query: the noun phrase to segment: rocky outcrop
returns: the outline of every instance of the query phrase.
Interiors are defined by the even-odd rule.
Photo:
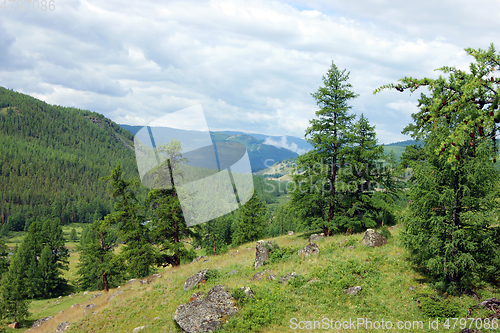
[[[298,250],[298,255],[302,257],[306,257],[310,255],[317,254],[319,254],[319,248],[317,244],[315,243],[310,243],[305,247],[303,248]]]
[[[35,329],[42,325],[43,323],[52,319],[53,317],[54,316],[49,316],[47,317],[41,318],[37,320],[32,324],[31,329]]]
[[[376,231],[372,229],[367,229],[364,235],[362,242],[362,244],[368,247],[377,247],[387,243],[387,239],[381,235]]]
[[[65,322],[63,322],[59,324],[56,330],[56,333],[61,333],[63,332],[70,327],[71,323],[72,322],[67,321]]]
[[[317,241],[323,238],[324,238],[324,234],[322,233],[320,234],[312,234],[309,238],[309,243],[312,243]]]
[[[238,305],[236,300],[227,290],[226,286],[222,285],[217,285],[210,290],[205,298],[195,300],[191,302],[180,305],[175,311],[174,319],[177,323],[185,332],[192,333],[214,331],[226,323],[231,316],[238,311]]]
[[[206,274],[208,270],[209,269],[205,269],[200,271],[186,280],[184,284],[184,290],[188,290],[193,288],[195,286],[200,283],[205,283],[207,279]]]
[[[275,242],[271,241],[265,241],[261,240],[256,243],[256,248],[255,263],[254,267],[257,268],[262,267],[267,260],[269,260],[269,256],[273,249],[277,248],[277,244]]]

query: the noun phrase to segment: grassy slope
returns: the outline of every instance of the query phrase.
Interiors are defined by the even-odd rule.
[[[34,301],[30,310],[34,319],[52,315],[56,317],[40,327],[37,332],[54,332],[59,322],[70,321],[74,323],[68,332],[87,332],[91,331],[114,332],[131,332],[135,327],[146,326],[142,332],[181,332],[173,320],[175,310],[180,304],[188,302],[191,294],[200,290],[206,292],[215,285],[224,284],[232,288],[250,286],[256,293],[257,299],[246,304],[226,325],[226,332],[238,332],[248,328],[261,332],[294,332],[290,327],[291,318],[320,321],[324,318],[343,319],[369,318],[373,320],[391,320],[394,324],[399,320],[422,321],[427,325],[428,319],[416,305],[414,298],[417,292],[432,291],[404,259],[406,253],[398,244],[396,228],[395,236],[390,238],[388,244],[379,248],[367,248],[361,245],[362,233],[349,236],[339,235],[318,242],[321,251],[319,255],[303,259],[293,254],[288,260],[264,266],[262,270],[270,270],[279,277],[291,272],[302,275],[306,282],[314,278],[320,279],[302,286],[282,285],[270,280],[249,281],[256,271],[253,267],[255,252],[255,243],[243,245],[224,255],[211,257],[209,262],[184,265],[176,269],[170,268],[159,271],[162,276],[148,285],[142,285],[137,281],[126,284],[119,289],[122,293],[107,303],[107,298],[118,290],[111,290],[109,294],[89,300],[96,292],[57,299]],[[183,291],[184,280],[204,268],[218,268],[221,273],[219,277],[189,291]],[[307,235],[280,236],[275,239],[280,246],[304,247],[307,243]],[[350,296],[344,293],[346,286],[362,285],[363,289],[358,296]],[[97,304],[97,313],[84,315],[84,307],[89,303]],[[467,309],[471,302],[470,298],[462,297],[463,307],[459,317],[465,317]],[[498,298],[498,290],[483,292],[483,299],[496,293]],[[226,274],[237,269],[237,274],[230,276]],[[81,306],[69,308],[77,302]],[[351,243],[355,248],[344,247]],[[346,238],[349,242],[339,245]],[[384,330],[372,330],[379,333]],[[410,286],[416,287],[412,292]]]

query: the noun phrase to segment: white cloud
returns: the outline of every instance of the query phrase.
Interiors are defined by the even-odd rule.
[[[466,68],[471,59],[463,52],[464,47],[485,48],[492,42],[499,43],[500,5],[493,1],[421,1],[417,2],[357,1],[224,1],[174,1],[164,2],[120,0],[100,1],[94,0],[57,2],[54,12],[14,11],[2,13],[0,28],[0,84],[43,99],[50,103],[80,107],[103,113],[116,121],[142,125],[164,114],[198,104],[204,109],[211,130],[231,130],[302,137],[317,107],[310,93],[317,90],[332,61],[340,68],[347,68],[351,73],[350,81],[359,97],[352,102],[354,113],[364,113],[377,128],[382,143],[393,138],[405,139],[399,131],[411,121],[411,106],[417,96],[393,92],[371,93],[380,85],[396,81],[403,76],[438,76],[434,69],[446,65]]]

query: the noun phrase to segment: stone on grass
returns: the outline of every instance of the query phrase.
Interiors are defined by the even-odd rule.
[[[288,231],[288,236],[294,236],[295,232],[294,234],[294,231]]]
[[[346,293],[350,295],[354,295],[354,296],[358,294],[358,292],[362,290],[362,287],[360,286],[357,286],[353,287],[349,287],[346,291]]]
[[[290,273],[286,275],[281,278],[280,279],[279,283],[284,284],[285,284],[290,280],[296,276],[296,274],[297,273],[294,272]]]
[[[90,300],[94,299],[103,295],[102,293],[97,293],[93,295],[89,300]]]
[[[276,280],[277,276],[274,274],[268,274],[270,275],[266,278],[269,280]]]
[[[298,255],[302,257],[306,257],[310,255],[317,254],[319,254],[319,248],[317,244],[315,243],[310,243],[305,247],[303,248],[298,250]]]
[[[70,327],[71,323],[72,322],[67,321],[65,322],[63,322],[59,324],[56,330],[56,333],[61,333],[63,332]]]
[[[387,243],[387,239],[376,231],[372,229],[367,229],[364,235],[362,242],[362,244],[368,247],[377,247]]]
[[[278,247],[276,243],[272,241],[265,241],[261,240],[256,243],[256,248],[255,263],[254,267],[257,268],[262,267],[267,260],[269,260],[269,256],[273,249],[277,248]]]
[[[146,326],[142,326],[134,328],[132,332],[135,333],[136,333],[144,329],[145,329]]]
[[[309,243],[312,243],[321,239],[324,238],[324,234],[322,233],[320,234],[312,234],[309,238]]]
[[[31,329],[35,329],[37,328],[45,322],[50,320],[54,317],[53,316],[49,316],[47,317],[41,318],[35,321],[32,325]]]
[[[94,310],[96,307],[96,305],[94,304],[88,304],[84,309],[84,314],[88,313],[90,311]]]
[[[245,286],[245,287],[238,288],[242,291],[243,291],[248,298],[254,298],[255,296],[255,294],[254,293],[250,287]]]
[[[191,333],[215,331],[227,322],[232,315],[238,311],[238,305],[236,300],[227,290],[226,286],[222,285],[217,285],[210,290],[205,298],[196,300],[192,302],[181,304],[175,311],[174,319],[181,328],[186,332]]]
[[[200,283],[205,283],[207,279],[206,276],[208,269],[203,269],[194,275],[186,279],[184,286],[184,290],[188,290],[193,288],[195,286]]]
[[[120,290],[113,293],[113,294],[108,297],[107,302],[111,301],[114,298],[119,295],[123,293],[123,292],[124,291]]]
[[[195,258],[194,258],[192,262],[190,263],[195,263],[203,259],[205,259],[208,257],[206,256],[199,256]]]
[[[265,272],[258,272],[256,273],[255,273],[253,277],[249,280],[252,281],[262,280],[264,276]]]

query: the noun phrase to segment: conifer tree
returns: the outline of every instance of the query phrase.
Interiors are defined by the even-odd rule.
[[[233,244],[237,245],[258,240],[264,236],[266,224],[268,217],[266,204],[260,200],[255,192],[254,193],[251,198],[240,209],[240,221],[238,221],[236,229],[233,235]]]
[[[0,282],[3,275],[8,269],[9,264],[8,253],[8,247],[3,240],[0,239]]]
[[[499,172],[495,167],[497,151],[496,137],[500,120],[498,108],[500,80],[495,74],[500,64],[500,58],[492,44],[488,50],[465,49],[467,53],[475,58],[468,72],[452,67],[439,68],[448,76],[436,79],[404,77],[398,85],[390,84],[375,90],[390,89],[415,91],[420,87],[428,87],[430,96],[422,94],[419,100],[419,111],[412,115],[414,123],[407,126],[403,132],[424,143],[423,147],[408,147],[404,160],[414,171],[414,181],[409,191],[409,210],[404,233],[404,243],[414,263],[423,268],[425,274],[431,277],[438,289],[452,293],[461,293],[475,288],[483,281],[498,277],[500,262],[500,231],[494,216],[498,208]]]
[[[78,238],[77,233],[75,228],[72,228],[70,235],[70,239],[71,241],[76,243],[78,240]]]
[[[310,120],[310,124],[305,133],[307,141],[315,148],[298,158],[299,165],[305,172],[295,177],[296,188],[292,195],[292,201],[296,206],[298,212],[310,226],[321,227],[327,237],[339,227],[336,218],[340,211],[339,206],[339,194],[337,190],[338,172],[351,140],[348,134],[351,123],[355,116],[348,113],[351,108],[348,102],[358,96],[351,90],[352,84],[348,83],[349,73],[345,69],[340,71],[333,62],[323,80],[324,86],[320,87],[317,92],[311,94],[320,108],[316,113],[317,118]]]
[[[3,276],[0,285],[0,318],[12,318],[17,322],[25,318],[29,315],[28,309],[30,303],[27,297],[24,281],[25,274],[21,256],[17,253],[13,256],[8,271]]]
[[[60,284],[60,279],[56,257],[53,253],[50,246],[48,244],[43,248],[38,265],[38,271],[39,277],[43,282],[39,291],[42,297],[46,298],[50,298],[57,294],[57,288]]]

